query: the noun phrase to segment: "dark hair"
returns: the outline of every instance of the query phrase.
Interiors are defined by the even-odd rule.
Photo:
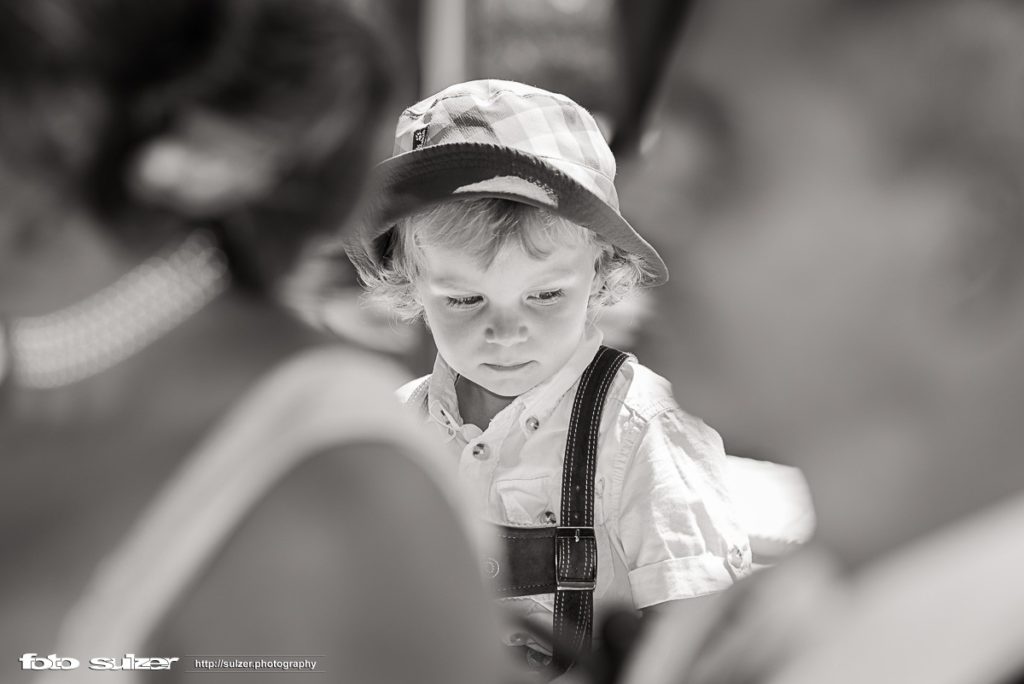
[[[390,92],[388,53],[377,36],[339,0],[0,0],[0,163],[11,173],[45,184],[99,217],[106,228],[127,244],[148,244],[168,238],[158,226],[170,224],[177,230],[191,218],[213,225],[223,242],[238,281],[263,288],[289,268],[298,251],[312,233],[336,229],[342,224],[360,191],[377,121]],[[229,131],[236,130],[275,160],[272,182],[262,189],[199,212],[144,192],[132,182],[133,165],[150,144],[182,134],[198,115],[215,118]]]

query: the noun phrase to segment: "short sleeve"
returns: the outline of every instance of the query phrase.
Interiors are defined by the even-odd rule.
[[[676,408],[659,412],[644,427],[623,472],[618,509],[617,527],[635,606],[641,608],[672,600],[696,597],[725,589],[737,578],[750,571],[750,553],[748,540],[740,525],[727,486],[725,454],[721,439],[716,432],[701,421]]]

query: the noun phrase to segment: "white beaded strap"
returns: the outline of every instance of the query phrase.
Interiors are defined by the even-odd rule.
[[[398,409],[391,391],[402,379],[389,363],[344,349],[328,348],[307,352],[281,366],[255,386],[183,464],[113,552],[104,561],[65,622],[56,652],[83,656],[140,652],[191,581],[198,577],[230,535],[273,486],[308,458],[327,449],[363,441],[384,442],[419,458],[414,462],[432,476],[453,507],[460,508],[458,497],[443,486],[442,453],[434,453],[413,418]],[[53,684],[107,679],[83,668],[75,671],[50,673],[39,682]],[[126,671],[119,684],[134,684],[135,680]]]
[[[195,231],[172,253],[152,257],[130,271],[113,284],[76,304],[51,314],[14,320],[11,324],[9,347],[7,354],[0,343],[0,378],[5,364],[9,364],[13,382],[22,387],[45,389],[69,385],[100,373],[126,360],[196,313],[225,289],[230,281],[225,259],[211,234]]]

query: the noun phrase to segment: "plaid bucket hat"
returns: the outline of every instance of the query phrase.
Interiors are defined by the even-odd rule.
[[[497,80],[479,80],[456,84],[406,109],[400,116],[396,130],[393,156],[376,166],[373,190],[366,215],[357,235],[362,252],[380,266],[391,245],[391,230],[399,219],[446,200],[496,198],[517,201],[555,213],[602,236],[612,244],[642,258],[651,276],[646,285],[660,285],[668,280],[668,269],[654,248],[641,237],[621,215],[614,182],[616,162],[592,115],[568,97],[516,82]]]

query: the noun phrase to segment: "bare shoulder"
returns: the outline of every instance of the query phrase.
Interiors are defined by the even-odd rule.
[[[466,530],[450,492],[418,428],[392,396],[400,374],[388,363],[342,347],[308,351],[278,366],[257,384],[206,443],[205,462],[219,464],[213,473],[224,485],[204,488],[206,492],[232,492],[232,472],[242,479],[267,483],[245,490],[250,501],[233,518],[229,532],[209,557],[184,598],[158,631],[157,644],[182,653],[324,654],[331,671],[349,681],[488,681],[482,671],[492,672],[489,609]],[[479,648],[479,659],[438,659],[450,645],[451,632]],[[189,554],[188,540],[179,540],[175,548]],[[485,660],[488,669],[469,673]]]
[[[480,671],[491,653],[489,613],[473,555],[453,510],[432,476],[404,446],[383,438],[336,445],[308,456],[256,504],[164,626],[157,640],[183,653],[321,654],[328,672],[352,682],[403,681],[486,681]],[[436,657],[454,637],[478,647],[478,662],[444,662]]]

